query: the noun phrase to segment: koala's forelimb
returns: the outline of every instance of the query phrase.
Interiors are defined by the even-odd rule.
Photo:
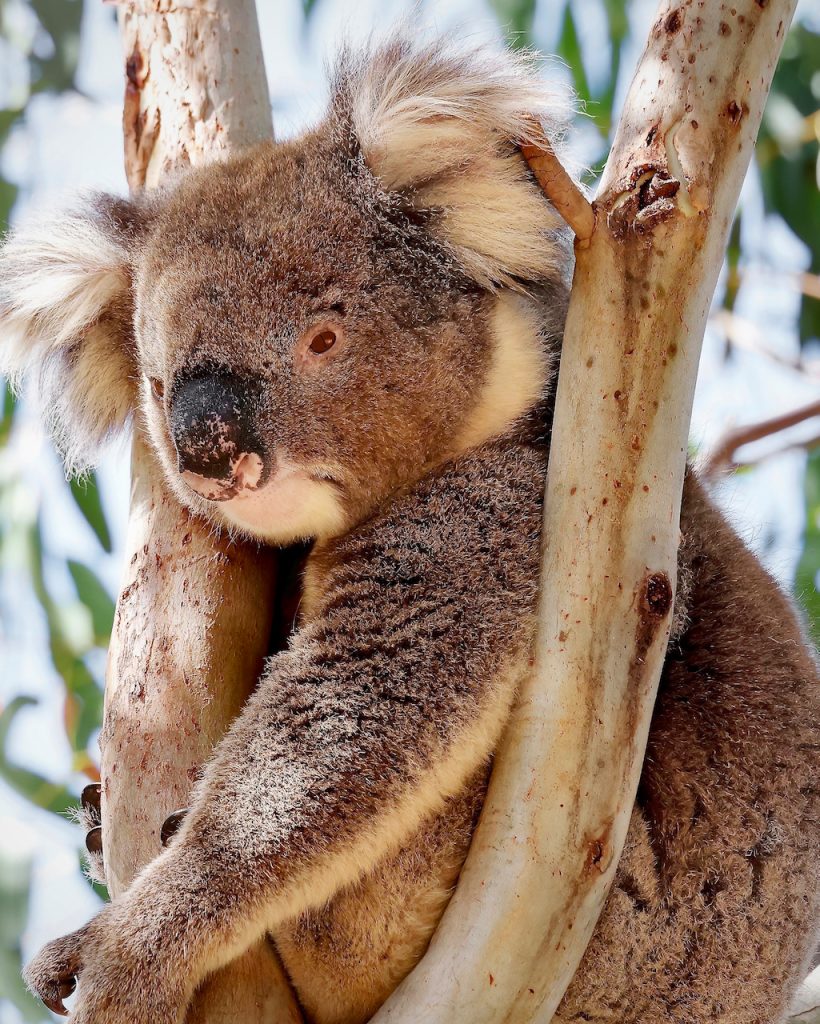
[[[247,708],[218,749],[201,783],[199,795],[172,846],[171,859],[180,890],[183,917],[193,906],[202,912],[201,880],[208,878],[205,898],[222,922],[217,931],[248,941],[308,908],[322,905],[335,891],[364,874],[461,786],[495,744],[512,698],[535,590],[524,567],[533,558],[527,536],[499,551],[492,538],[518,502],[514,471],[501,481],[489,458],[476,456],[430,483],[403,504],[418,517],[408,520],[399,508],[319,553],[309,618],[289,650],[275,657]],[[469,580],[474,589],[468,602],[457,599],[458,583]],[[206,939],[212,949],[224,948],[221,935]],[[539,488],[530,487],[525,500],[532,505]],[[530,474],[543,472],[533,457]],[[248,899],[236,907],[238,888]],[[203,950],[204,965],[213,954]]]
[[[288,649],[273,658],[259,687],[217,750],[196,791],[192,807],[170,845],[92,925],[70,958],[81,965],[79,1021],[96,1022],[104,1004],[106,1024],[175,1020],[204,978],[284,921],[324,903],[340,889],[361,877],[458,791],[495,746],[529,655],[544,458],[535,448],[506,441],[502,457],[492,444],[425,481],[378,517],[312,556],[307,619]],[[54,977],[43,977],[43,964],[53,971],[48,946],[31,968],[30,979],[37,991],[54,992]]]

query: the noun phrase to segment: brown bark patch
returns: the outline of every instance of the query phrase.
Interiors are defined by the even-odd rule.
[[[741,107],[735,100],[731,100],[726,109],[726,112],[729,119],[733,124],[738,124],[743,116],[743,112]]]
[[[645,581],[642,605],[642,612],[645,607],[649,615],[656,619],[662,619],[671,608],[673,596],[671,584],[666,573],[661,572],[650,575]]]
[[[612,857],[611,838],[611,832],[612,822],[610,821],[605,826],[599,835],[594,836],[586,842],[585,874],[589,875],[592,871],[603,873],[607,870]]]

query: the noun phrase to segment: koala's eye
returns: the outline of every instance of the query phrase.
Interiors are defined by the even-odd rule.
[[[309,347],[311,351],[317,354],[323,354],[333,347],[337,339],[336,333],[329,329],[325,329],[314,335],[310,342]]]
[[[153,396],[156,400],[161,402],[164,397],[164,383],[158,378],[149,378],[150,387]]]
[[[293,356],[295,366],[305,373],[323,373],[346,348],[348,340],[343,326],[334,319],[323,319],[317,321],[301,334],[295,346]]]

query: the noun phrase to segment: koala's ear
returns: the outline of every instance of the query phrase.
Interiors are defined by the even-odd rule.
[[[534,55],[484,46],[465,48],[442,40],[420,47],[400,37],[359,58],[344,54],[336,73],[334,110],[347,120],[367,164],[388,191],[401,193],[404,204],[429,214],[430,231],[453,252],[465,272],[484,288],[547,283],[565,274],[568,263],[566,236],[562,223],[533,178],[515,143],[534,141],[539,123],[553,142],[560,141],[570,105],[542,80]]]
[[[97,194],[63,215],[27,224],[10,235],[0,249],[0,370],[18,389],[24,378],[33,378],[43,411],[69,472],[91,465],[101,444],[126,423],[134,404],[135,379],[131,292],[131,256],[146,216],[135,203]]]

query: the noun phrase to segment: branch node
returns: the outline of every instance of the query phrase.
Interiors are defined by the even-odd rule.
[[[579,248],[586,247],[594,231],[596,218],[593,206],[560,162],[542,129],[538,125],[529,141],[521,142],[520,147],[523,156],[548,199],[575,234]]]

